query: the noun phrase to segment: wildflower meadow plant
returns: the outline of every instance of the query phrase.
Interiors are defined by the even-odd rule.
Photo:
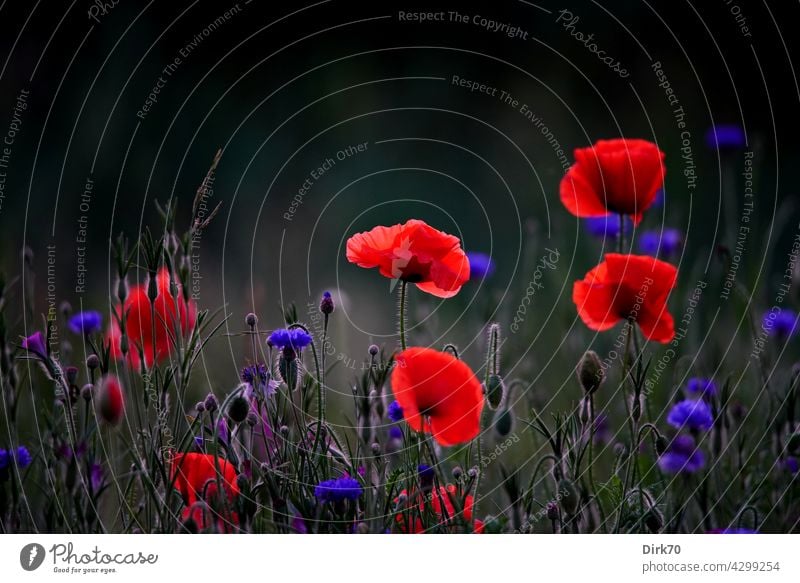
[[[550,194],[564,220],[582,219],[597,257],[551,270],[563,276],[558,307],[536,310],[507,337],[511,288],[488,317],[474,302],[497,292],[500,286],[467,284],[496,277],[495,256],[470,250],[467,241],[419,218],[347,231],[342,243],[339,287],[310,288],[304,311],[289,302],[280,309],[213,310],[192,292],[193,243],[217,212],[180,230],[175,206],[159,207],[161,224],[132,243],[123,235],[113,240],[114,280],[106,312],[89,308],[25,325],[9,315],[11,289],[0,279],[0,368],[6,416],[0,446],[0,526],[4,532],[291,533],[653,533],[776,531],[797,529],[788,514],[771,512],[776,503],[797,510],[796,502],[771,498],[760,476],[770,476],[788,491],[796,487],[800,444],[797,405],[798,371],[777,368],[776,353],[793,347],[797,316],[793,308],[767,309],[759,327],[752,306],[741,306],[742,316],[761,337],[752,346],[765,348],[752,359],[757,381],[722,365],[725,357],[715,353],[701,362],[688,362],[685,345],[692,320],[707,323],[683,285],[688,270],[674,263],[686,242],[682,232],[642,227],[663,188],[669,158],[653,141],[618,138],[575,149],[574,162]],[[526,336],[561,326],[568,332],[552,356],[526,345]],[[768,413],[767,447],[748,438]],[[558,370],[560,389],[539,379],[547,367]],[[763,388],[764,401],[748,399],[748,382]],[[355,291],[381,300],[372,305],[353,299]],[[346,329],[369,325],[358,343]],[[30,423],[31,402],[40,414],[40,427]],[[717,148],[735,140],[718,132]],[[44,483],[55,495],[38,495]],[[504,271],[511,256],[499,254]],[[532,303],[542,296],[523,291]]]

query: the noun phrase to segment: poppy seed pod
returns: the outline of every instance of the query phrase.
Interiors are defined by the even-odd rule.
[[[235,423],[241,423],[246,419],[250,409],[249,401],[241,395],[238,395],[232,399],[227,408],[227,413],[230,419]]]
[[[580,496],[573,482],[563,477],[558,484],[558,490],[561,497],[561,506],[568,515],[572,516],[577,512],[580,501]]]
[[[499,375],[493,374],[489,376],[486,388],[486,393],[487,401],[491,410],[497,410],[503,404],[506,390],[502,379]]]
[[[121,421],[124,415],[124,397],[121,385],[116,376],[112,375],[106,375],[99,383],[96,388],[96,394],[95,398],[97,414],[104,422],[110,425],[118,425]]]
[[[605,373],[600,359],[596,352],[590,350],[585,352],[578,364],[577,371],[578,379],[584,391],[588,394],[592,394],[601,386],[605,379]]]

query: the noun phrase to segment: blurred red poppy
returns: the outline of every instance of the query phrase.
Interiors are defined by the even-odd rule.
[[[382,276],[416,284],[419,289],[438,297],[446,298],[454,296],[469,279],[470,273],[469,263],[458,238],[438,230],[420,220],[412,219],[401,225],[375,227],[371,230],[354,235],[347,241],[346,254],[348,261],[364,268],[378,267]]]
[[[438,519],[437,526],[450,526],[456,521],[456,510],[453,504],[453,500],[457,500],[457,487],[451,483],[434,489],[427,493],[420,493],[417,497],[419,513],[414,510],[410,502],[407,507],[397,514],[395,518],[400,532],[416,534],[423,533],[427,529],[423,526],[422,517],[426,516],[426,512],[433,512]],[[479,520],[472,522],[473,514],[474,499],[473,495],[467,495],[463,500],[463,520],[473,524],[473,533],[482,534],[485,524]],[[412,529],[406,529],[406,517],[412,518]],[[401,496],[407,496],[407,490],[402,490]]]
[[[575,282],[573,289],[573,299],[580,317],[589,328],[599,331],[607,330],[622,320],[634,320],[648,339],[663,343],[671,341],[674,336],[674,319],[667,310],[667,301],[670,290],[676,286],[677,270],[674,266],[649,256],[607,254],[604,261],[587,273],[583,280]]]
[[[621,138],[597,141],[593,147],[575,149],[575,161],[562,179],[560,185],[561,201],[570,213],[581,218],[605,216],[612,213],[630,215],[635,225],[639,223],[643,213],[656,199],[657,191],[662,187],[665,173],[664,154],[654,143],[645,140]]]
[[[224,532],[230,530],[230,525],[238,525],[238,515],[230,509],[239,493],[236,470],[230,462],[212,455],[191,452],[174,454],[170,464],[170,478],[174,486],[180,493],[186,506],[183,511],[183,520],[192,518],[200,530],[207,528],[210,523],[208,519],[213,516],[218,519],[217,523],[220,530]],[[202,500],[207,504],[209,511],[204,511],[197,503]],[[224,498],[218,495],[220,484],[225,494]]]
[[[421,347],[412,347],[397,355],[391,378],[392,388],[395,398],[402,408],[404,418],[412,429],[431,433],[438,443],[444,446],[455,445],[469,441],[477,436],[480,430],[480,419],[484,401],[481,384],[467,364],[448,353]]]
[[[105,422],[111,425],[118,425],[122,420],[124,413],[124,397],[120,381],[115,375],[109,374],[102,378],[96,387],[95,402],[98,416]]]
[[[169,355],[173,347],[173,340],[178,324],[182,335],[186,335],[194,326],[197,309],[193,300],[185,301],[182,294],[178,294],[177,309],[175,300],[170,291],[170,273],[165,267],[157,273],[157,296],[155,302],[155,323],[152,319],[151,307],[146,284],[133,286],[124,304],[124,310],[120,311],[120,306],[115,307],[116,316],[121,318],[123,313],[127,314],[125,322],[129,344],[128,359],[133,367],[138,368],[140,364],[139,347],[143,351],[146,365],[150,367],[155,359],[160,361]],[[109,339],[111,343],[111,356],[116,359],[122,358],[121,335],[117,319],[113,317],[109,333]],[[155,350],[153,346],[153,329],[155,325]]]

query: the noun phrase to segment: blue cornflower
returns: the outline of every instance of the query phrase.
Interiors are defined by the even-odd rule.
[[[32,458],[26,447],[22,446],[18,446],[15,452],[11,450],[0,449],[0,471],[4,470],[9,467],[15,462],[19,469],[23,469],[30,465]]]
[[[680,251],[683,241],[683,237],[681,231],[673,228],[665,228],[662,230],[649,230],[642,233],[639,238],[638,245],[640,252],[645,254],[654,256],[671,257],[676,256]]]
[[[403,418],[403,410],[399,402],[395,400],[390,403],[387,409],[387,415],[390,420],[394,422],[400,422]]]
[[[619,235],[620,226],[619,221],[619,215],[615,214],[610,214],[605,216],[588,218],[584,219],[584,224],[588,232],[593,236],[602,239],[616,239]],[[624,218],[626,226],[628,222],[628,218]]]
[[[685,392],[689,398],[702,398],[706,399],[717,395],[718,391],[717,385],[712,379],[700,377],[692,377],[687,383]]]
[[[658,464],[662,471],[673,474],[682,473],[693,473],[701,469],[705,466],[705,458],[702,452],[696,448],[695,441],[690,435],[677,435],[670,444],[666,452],[661,455],[658,459]]]
[[[795,335],[798,329],[797,324],[798,315],[793,310],[785,308],[775,310],[771,310],[765,313],[762,320],[762,328],[768,335],[777,337],[785,340]]]
[[[706,143],[709,148],[721,150],[740,148],[746,145],[746,136],[742,127],[735,124],[719,124],[708,129],[705,136]]]
[[[490,255],[482,252],[469,252],[467,255],[470,267],[470,279],[483,279],[489,277],[494,273],[496,266]]]
[[[322,503],[331,502],[340,502],[346,500],[357,500],[361,495],[363,490],[359,482],[355,479],[348,476],[345,476],[340,478],[327,480],[319,483],[315,489],[315,495]]]
[[[275,347],[283,349],[290,348],[290,349],[299,350],[311,344],[312,338],[310,334],[299,328],[293,328],[291,329],[277,329],[270,334],[268,341]]]
[[[428,489],[433,486],[433,481],[435,476],[435,472],[433,468],[426,464],[420,464],[418,467],[418,473],[421,487],[424,489]]]
[[[713,424],[713,415],[709,406],[703,400],[684,400],[675,404],[667,415],[667,422],[678,429],[685,428],[692,430],[709,430]]]
[[[662,207],[665,202],[665,192],[664,188],[657,189],[656,195],[652,204],[651,207],[658,208]]]
[[[68,327],[73,333],[87,335],[99,332],[102,328],[102,316],[100,312],[96,311],[83,311],[72,316],[68,321]]]

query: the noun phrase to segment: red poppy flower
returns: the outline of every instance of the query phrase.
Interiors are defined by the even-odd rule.
[[[181,332],[184,336],[193,328],[196,317],[196,306],[193,300],[186,302],[180,293],[177,304],[170,291],[170,275],[168,269],[164,268],[158,272],[156,280],[158,294],[155,302],[155,322],[152,321],[150,301],[147,294],[147,284],[132,287],[121,312],[119,305],[114,309],[118,317],[126,314],[126,332],[129,340],[128,359],[133,367],[138,368],[140,363],[139,348],[144,352],[145,362],[148,367],[152,366],[154,358],[160,361],[169,354],[173,346],[173,341],[178,318]],[[120,345],[121,335],[117,319],[113,317],[109,333],[109,339],[111,343],[111,356],[116,359],[122,358],[122,353]],[[153,329],[155,325],[155,351],[153,347]]]
[[[654,202],[657,192],[663,184],[665,169],[663,162],[665,154],[653,143],[644,139],[619,139],[597,141],[593,147],[575,149],[575,161],[560,182],[560,196],[562,202],[569,212],[580,218],[605,216],[611,213],[631,215],[634,224],[638,224],[644,211]]]
[[[417,497],[417,502],[419,509],[419,514],[407,508],[397,514],[395,519],[401,532],[416,534],[425,532],[421,517],[432,511],[438,519],[437,526],[448,526],[453,524],[456,518],[456,512],[453,502],[457,495],[457,487],[451,483],[445,486],[441,486],[427,493],[420,493]],[[474,496],[468,494],[463,501],[463,519],[467,522],[471,522],[473,517]],[[484,523],[476,519],[473,523],[473,532],[479,534],[483,532]],[[406,519],[409,515],[412,519],[412,529],[406,529]],[[407,496],[407,491],[403,490],[400,496]],[[426,508],[427,503],[431,504]]]
[[[677,279],[677,270],[674,266],[649,256],[607,254],[604,261],[587,273],[583,280],[575,282],[573,290],[573,299],[580,317],[589,328],[599,331],[608,330],[621,320],[630,319],[637,323],[645,336],[651,340],[664,343],[671,341],[674,336],[674,319],[667,310],[666,302],[671,289],[675,287]]]
[[[186,505],[183,511],[183,520],[192,518],[201,530],[207,528],[210,523],[207,519],[210,515],[218,518],[218,525],[222,531],[228,531],[230,524],[238,524],[238,517],[231,507],[239,493],[236,470],[230,462],[209,454],[193,453],[179,453],[174,455],[170,465],[170,477],[174,486],[180,493]],[[197,503],[202,500],[206,502],[210,510],[206,511]],[[220,484],[225,494],[224,498],[218,495]]]
[[[111,425],[118,425],[122,420],[124,413],[124,397],[121,384],[115,375],[109,374],[102,378],[97,385],[95,396],[95,402],[98,416],[105,422]]]
[[[404,418],[413,430],[429,432],[443,447],[467,442],[477,436],[480,430],[480,419],[484,401],[481,384],[467,364],[448,353],[421,347],[412,347],[400,353],[396,358],[391,379],[394,396],[402,408]]]
[[[470,271],[469,263],[458,238],[438,230],[420,220],[412,219],[403,224],[389,227],[379,226],[369,231],[356,234],[347,241],[346,254],[348,261],[364,268],[377,268],[384,277],[415,283],[419,289],[438,297],[446,298],[454,296],[469,279]]]

